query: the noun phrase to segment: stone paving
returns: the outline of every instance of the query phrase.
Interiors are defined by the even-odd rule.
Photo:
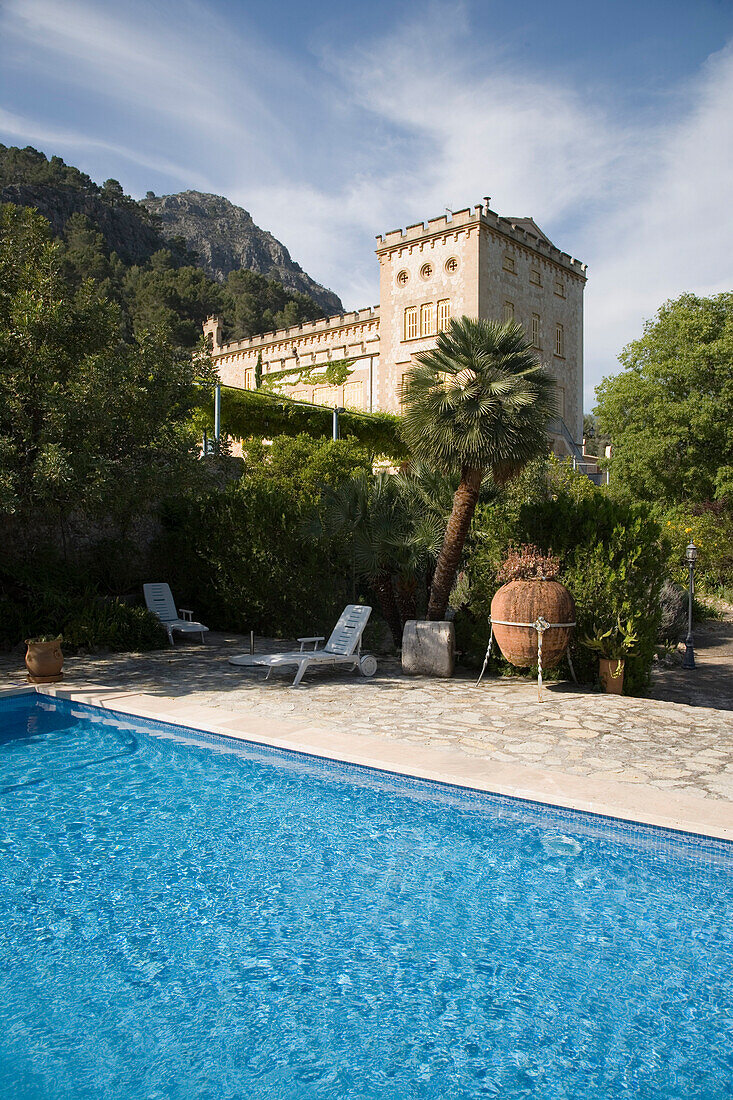
[[[465,757],[538,767],[577,776],[600,778],[733,804],[733,714],[730,710],[684,705],[668,700],[613,697],[567,683],[547,684],[539,703],[536,683],[520,678],[486,679],[476,688],[475,675],[460,669],[450,681],[403,676],[395,659],[382,659],[374,680],[341,671],[309,673],[299,689],[289,687],[294,673],[275,673],[265,682],[265,670],[229,667],[227,656],[248,650],[245,639],[211,633],[205,646],[185,642],[172,649],[137,655],[82,656],[66,660],[64,683],[68,689],[80,684],[129,690],[216,709],[222,715],[233,712],[267,720],[296,718],[311,725],[401,741],[459,749]],[[3,656],[0,679],[3,686],[25,683],[21,658]],[[716,678],[729,691],[733,677],[733,659],[718,664]],[[286,643],[257,639],[257,651],[266,652],[287,648]]]

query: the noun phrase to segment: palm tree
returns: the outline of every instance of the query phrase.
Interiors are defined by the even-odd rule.
[[[463,317],[451,320],[449,327],[438,335],[435,348],[419,353],[403,384],[403,436],[414,457],[448,474],[459,473],[460,479],[433,576],[427,616],[431,620],[443,619],[485,473],[491,473],[496,483],[501,486],[533,458],[547,450],[546,424],[556,412],[554,381],[542,367],[521,326],[513,322],[501,323]]]

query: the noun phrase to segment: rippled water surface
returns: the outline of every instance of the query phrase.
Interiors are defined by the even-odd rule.
[[[28,697],[0,701],[0,1089],[3,1098],[335,1098],[424,1098],[515,1097],[677,1100],[733,1096],[733,860],[726,845],[682,843],[649,829],[614,829],[581,815],[556,813],[280,754]]]

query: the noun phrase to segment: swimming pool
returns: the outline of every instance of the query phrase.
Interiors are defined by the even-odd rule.
[[[733,846],[317,760],[30,695],[0,700],[0,1091],[4,1098],[362,1098],[633,1098],[718,1100],[733,1093]]]

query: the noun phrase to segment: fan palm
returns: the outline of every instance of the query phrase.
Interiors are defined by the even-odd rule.
[[[555,383],[542,367],[521,326],[513,322],[501,324],[486,320],[463,317],[451,320],[449,327],[438,335],[433,349],[419,353],[403,384],[403,435],[414,457],[447,473],[458,473],[460,479],[433,576],[427,618],[433,620],[443,619],[485,473],[490,472],[497,484],[503,484],[533,458],[547,451],[546,424],[556,411]]]

